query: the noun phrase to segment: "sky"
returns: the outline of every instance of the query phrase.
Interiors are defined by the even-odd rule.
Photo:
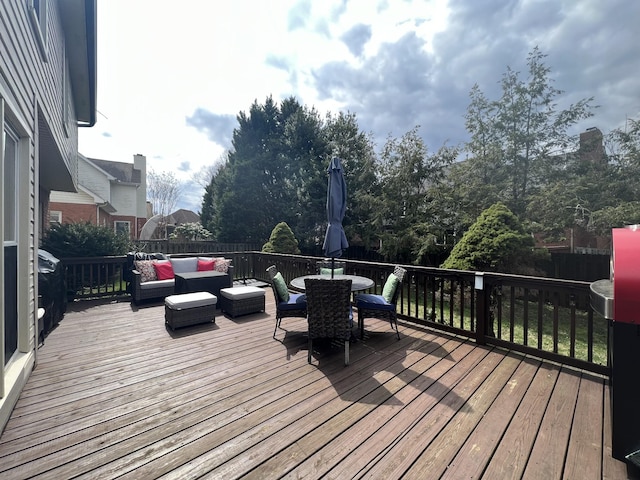
[[[293,95],[299,103],[323,113],[354,113],[361,131],[372,134],[378,150],[389,137],[399,138],[416,126],[430,151],[435,152],[444,144],[454,146],[469,140],[463,120],[474,83],[491,101],[500,97],[499,81],[509,66],[526,79],[526,56],[537,46],[544,55],[554,87],[565,92],[556,98],[559,109],[593,96],[594,116],[573,127],[574,134],[596,126],[605,133],[625,125],[626,118],[640,119],[640,63],[638,25],[640,18],[640,0],[270,0],[97,0],[97,124],[79,131],[79,151],[86,157],[133,163],[134,154],[146,155],[148,171],[172,172],[184,185],[176,207],[200,212],[203,192],[202,169],[220,162],[224,152],[232,148],[231,140],[239,112],[248,112],[254,101],[263,104],[270,95],[277,103]]]

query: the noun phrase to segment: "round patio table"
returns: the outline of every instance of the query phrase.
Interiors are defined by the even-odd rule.
[[[366,277],[354,275],[336,274],[332,277],[336,280],[340,279],[344,280],[348,279],[352,281],[351,290],[353,292],[369,289],[374,286],[374,281]],[[301,290],[305,290],[305,279],[324,279],[329,280],[333,279],[330,274],[316,274],[314,275],[308,275],[294,278],[290,281],[290,285],[296,289]]]

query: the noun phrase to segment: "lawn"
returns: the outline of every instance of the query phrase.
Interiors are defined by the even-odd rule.
[[[588,307],[576,305],[574,301],[552,301],[547,297],[539,298],[540,293],[534,290],[530,291],[525,295],[520,289],[506,289],[500,295],[495,297],[491,309],[493,316],[493,331],[497,337],[511,342],[573,357],[580,360],[589,361],[588,351],[589,337]],[[464,296],[464,307],[461,307],[460,292],[454,293],[453,312],[449,293],[442,293],[438,290],[435,295],[435,303],[433,294],[421,295],[416,299],[413,291],[409,305],[404,305],[403,313],[448,325],[470,331],[475,331],[475,326],[472,322],[471,301],[471,291],[467,290]],[[592,362],[601,365],[607,365],[607,321],[598,315],[593,315],[592,333],[593,343]],[[554,331],[557,331],[557,345],[554,345]],[[451,291],[445,287],[445,292]],[[572,325],[572,317],[575,321]]]

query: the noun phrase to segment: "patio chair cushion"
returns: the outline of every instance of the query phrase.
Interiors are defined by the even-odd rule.
[[[379,310],[383,311],[387,310],[391,311],[396,309],[395,305],[390,303],[385,299],[383,295],[371,294],[357,294],[356,297],[356,307],[360,309],[360,308],[364,308],[374,310]]]
[[[290,294],[287,287],[285,282],[280,272],[278,272],[272,279],[273,282],[279,297],[285,302],[288,302],[290,298]]]
[[[154,260],[153,264],[158,280],[165,280],[174,278],[174,271],[172,265],[170,261],[160,261]]]
[[[391,302],[395,292],[400,282],[398,278],[395,274],[391,273],[387,279],[383,288],[382,295],[386,302]]]
[[[283,310],[298,310],[306,305],[306,294],[289,294],[289,299],[286,301],[282,301],[278,303],[278,309]]]

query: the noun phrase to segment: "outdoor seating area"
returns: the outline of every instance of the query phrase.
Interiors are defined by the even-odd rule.
[[[232,287],[233,283],[233,267],[231,260],[221,257],[199,256],[166,256],[162,254],[144,254],[139,252],[135,255],[130,255],[130,291],[133,303],[138,303],[149,300],[161,299],[175,293],[191,293],[201,291],[206,291],[219,297],[221,288]]]
[[[38,351],[38,362],[0,439],[0,478],[126,477],[209,478],[382,478],[547,478],[612,479],[633,478],[624,463],[611,457],[610,386],[606,377],[496,347],[479,344],[459,336],[399,321],[400,340],[390,334],[388,322],[367,322],[367,336],[349,343],[349,367],[344,367],[344,343],[313,339],[313,364],[309,366],[307,326],[305,318],[289,318],[275,340],[272,336],[276,313],[275,296],[266,289],[266,313],[247,315],[245,322],[222,316],[211,322],[173,330],[165,328],[163,301],[137,308],[128,301],[97,300],[71,303],[64,319]]]

